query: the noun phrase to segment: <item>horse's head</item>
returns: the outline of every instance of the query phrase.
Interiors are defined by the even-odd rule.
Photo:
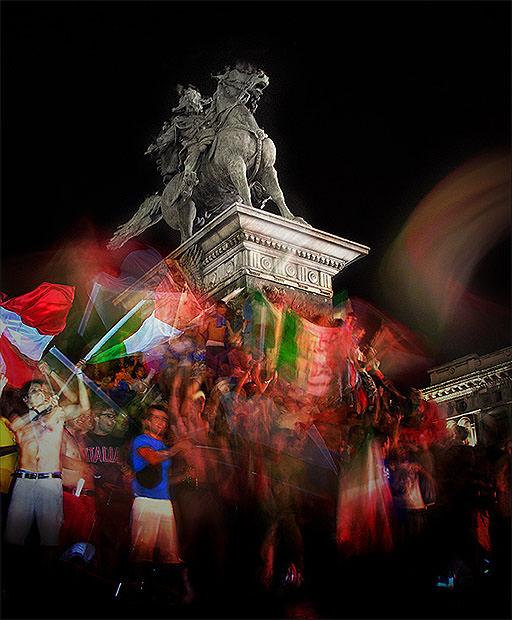
[[[259,99],[263,91],[269,85],[269,78],[262,70],[254,68],[250,65],[237,64],[234,70],[228,67],[224,74],[212,76],[219,81],[219,89],[222,89],[224,95],[234,101],[238,100],[248,106],[251,111],[255,111]]]

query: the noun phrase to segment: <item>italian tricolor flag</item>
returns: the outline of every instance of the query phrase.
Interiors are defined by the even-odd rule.
[[[140,302],[129,315],[129,317],[94,354],[87,361],[92,364],[97,364],[137,353],[146,352],[165,343],[170,339],[176,338],[183,333],[182,328],[201,312],[201,308],[192,293],[187,292],[168,292],[158,295],[155,300],[148,300]]]

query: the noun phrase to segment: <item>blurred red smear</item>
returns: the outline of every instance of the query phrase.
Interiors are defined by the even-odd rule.
[[[460,321],[460,310],[464,310],[467,318],[473,311],[472,307],[465,304],[465,296],[476,268],[484,256],[510,233],[510,155],[498,152],[476,158],[465,163],[442,181],[420,202],[396,239],[382,264],[381,277],[385,292],[392,293],[396,303],[423,318],[426,328],[434,335],[440,335],[442,330],[451,324]],[[476,306],[489,312],[494,309],[481,298]],[[476,296],[471,293],[474,302]]]
[[[384,473],[382,447],[378,439],[371,439],[360,450],[347,471],[341,476],[338,502],[336,536],[338,542],[347,554],[359,554],[377,551],[390,551],[393,547],[393,542],[391,521],[392,497],[389,482]]]
[[[399,434],[399,443],[406,445],[408,444],[417,446],[419,445],[430,446],[436,443],[441,442],[447,438],[446,415],[434,400],[429,400],[420,400],[417,409],[413,414],[414,420],[410,422],[410,426],[401,426]]]
[[[376,357],[380,362],[379,370],[392,380],[402,379],[425,371],[433,365],[433,361],[429,355],[429,349],[426,340],[414,332],[403,324],[380,310],[368,302],[356,297],[351,299],[353,309],[358,319],[358,325],[364,326],[370,339],[369,343],[375,351]]]

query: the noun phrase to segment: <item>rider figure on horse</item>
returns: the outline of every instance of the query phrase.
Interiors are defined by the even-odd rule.
[[[209,104],[212,99],[202,99],[200,92],[194,87],[190,85],[186,88],[180,87],[180,98],[178,106],[172,109],[174,115],[170,122],[166,122],[155,142],[147,149],[146,153],[157,158],[157,165],[165,183],[169,182],[174,175],[181,171],[183,173],[182,190],[191,193],[193,187],[198,182],[196,170],[200,155],[212,144],[215,134],[215,129],[209,125],[204,109],[205,104]]]

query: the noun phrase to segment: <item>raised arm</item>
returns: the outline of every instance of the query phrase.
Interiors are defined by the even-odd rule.
[[[4,389],[8,382],[8,380],[6,376],[4,374],[0,373],[0,396],[1,398]]]
[[[43,361],[38,364],[39,369],[50,379],[54,381],[54,382],[62,392],[66,399],[72,404],[78,404],[78,397],[76,393],[66,384],[56,372],[52,370],[46,362]]]
[[[65,419],[71,419],[76,418],[89,412],[90,410],[90,404],[89,395],[83,379],[83,373],[80,367],[76,374],[78,385],[78,395],[79,403],[77,404],[67,405],[63,407]]]
[[[138,454],[152,465],[156,465],[161,463],[182,451],[188,450],[192,447],[192,443],[187,440],[181,440],[170,448],[162,450],[155,450],[148,446],[142,446],[137,449]]]

